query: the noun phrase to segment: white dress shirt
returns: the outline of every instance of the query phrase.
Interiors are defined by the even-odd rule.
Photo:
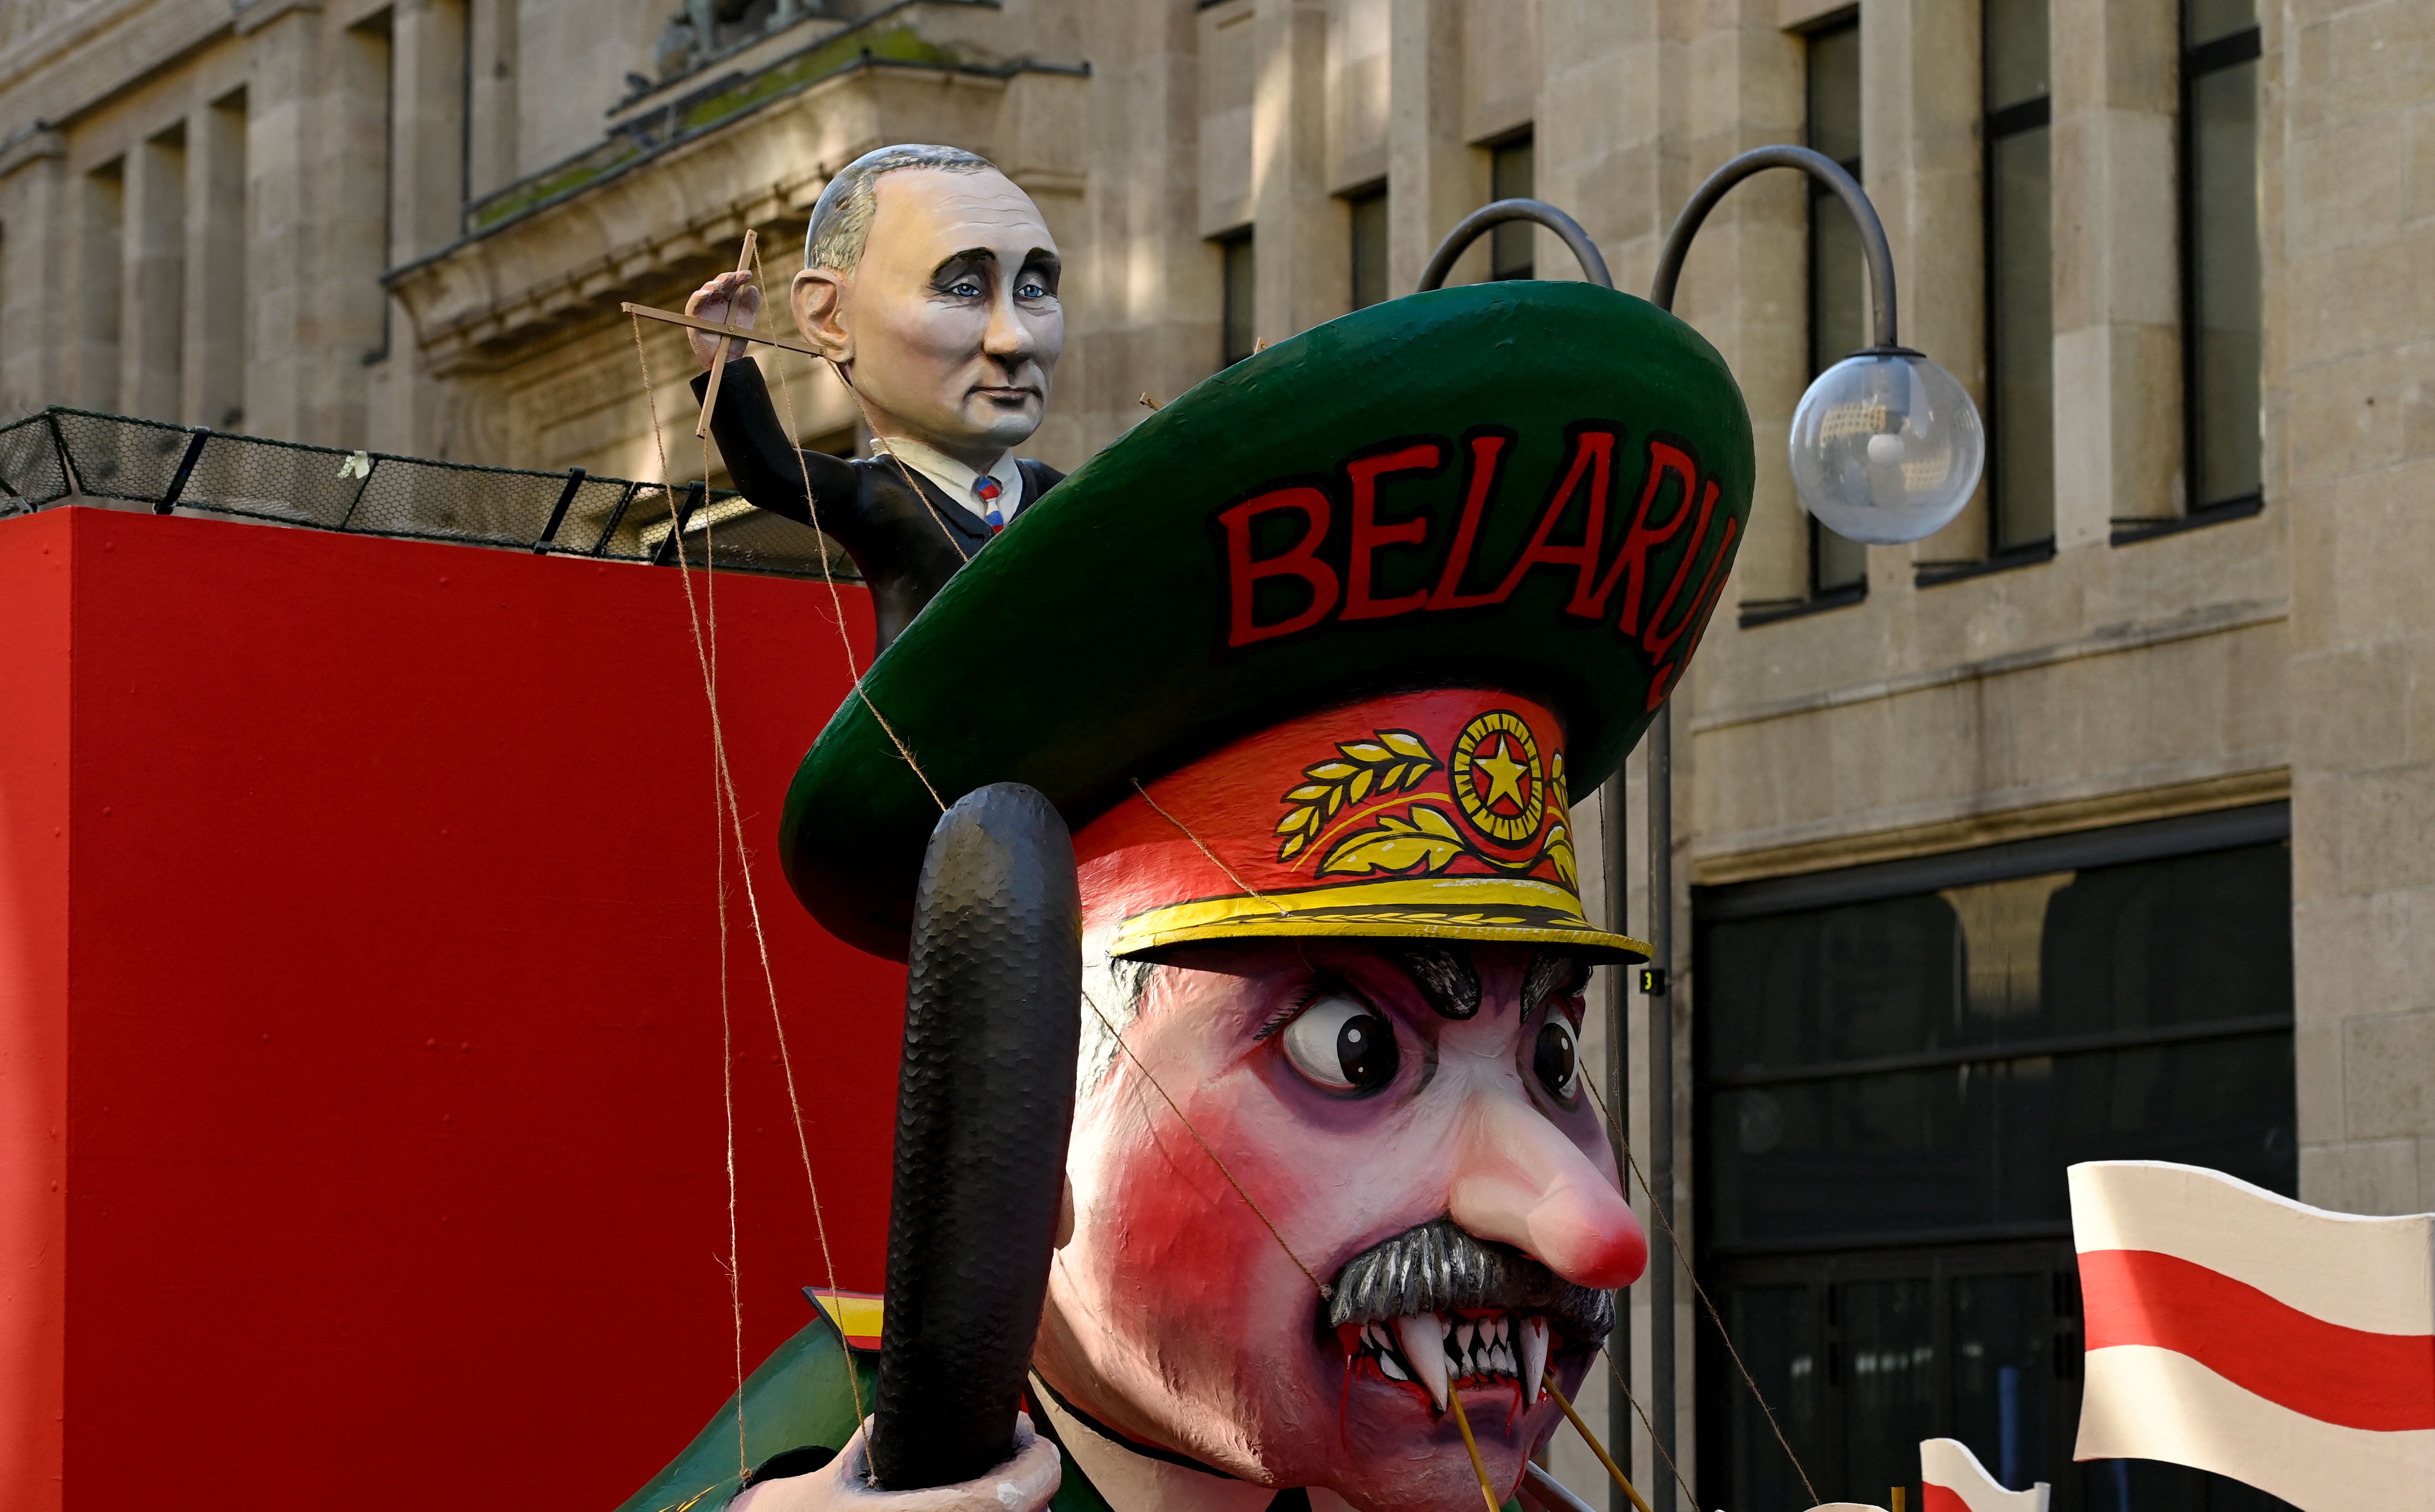
[[[1003,520],[1010,524],[1023,500],[1023,480],[1012,448],[1007,449],[984,473],[920,441],[899,438],[878,438],[874,448],[879,455],[893,455],[906,465],[930,480],[986,528],[985,506],[973,490],[984,474],[995,481],[1002,492],[995,502]]]

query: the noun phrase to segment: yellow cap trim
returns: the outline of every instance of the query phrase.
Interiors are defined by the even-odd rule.
[[[1292,936],[1429,937],[1560,944],[1610,959],[1648,960],[1651,947],[1629,936],[1597,928],[1581,915],[1577,895],[1556,884],[1527,878],[1475,877],[1393,878],[1319,888],[1200,900],[1156,908],[1124,920],[1109,941],[1109,954],[1123,957],[1196,940]]]

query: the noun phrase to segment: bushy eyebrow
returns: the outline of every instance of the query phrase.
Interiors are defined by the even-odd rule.
[[[953,269],[971,265],[995,265],[995,253],[988,248],[972,248],[953,253],[942,259],[934,268],[932,277],[936,279],[943,276]]]
[[[993,249],[983,247],[959,250],[942,259],[933,269],[933,280],[941,278],[953,270],[970,266],[993,266],[998,262]],[[1053,274],[1062,271],[1062,262],[1057,253],[1045,248],[1034,248],[1028,251],[1021,266],[1025,267],[1040,267]]]
[[[1521,1006],[1526,1014],[1533,1010],[1551,994],[1569,998],[1586,986],[1589,973],[1587,966],[1578,955],[1563,952],[1537,951],[1532,954],[1526,972]]]
[[[1477,1014],[1481,1001],[1480,980],[1467,954],[1431,943],[1392,947],[1387,954],[1407,972],[1424,1000],[1441,1016],[1452,1020],[1467,1020]]]

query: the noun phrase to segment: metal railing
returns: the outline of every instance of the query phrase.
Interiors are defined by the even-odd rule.
[[[282,525],[642,563],[671,563],[680,556],[699,566],[709,538],[719,568],[798,577],[821,577],[824,553],[837,579],[859,581],[848,558],[809,526],[752,507],[734,491],[590,475],[584,469],[546,472],[494,468],[288,442],[55,406],[0,428],[0,518],[82,500],[112,500],[149,506],[155,513],[215,515]]]

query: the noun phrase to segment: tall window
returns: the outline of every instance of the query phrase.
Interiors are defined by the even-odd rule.
[[[1526,134],[1491,147],[1491,200],[1535,197],[1534,149],[1531,137]],[[1535,276],[1534,262],[1535,226],[1528,222],[1507,222],[1491,231],[1491,280],[1529,279]]]
[[[122,157],[90,172],[84,178],[76,310],[78,335],[77,402],[87,408],[119,411],[124,252],[125,163]]]
[[[2046,545],[2054,536],[2052,348],[2052,270],[2047,4],[2046,0],[1986,0],[1984,31],[1985,186],[1987,219],[1992,524],[1992,547],[1997,555]]]
[[[2081,1313],[2064,1170],[2081,1160],[2156,1159],[2205,1165],[2288,1194],[2297,1179],[2289,903],[2288,810],[2276,805],[1709,890],[1696,897],[1695,1161],[1701,1184],[1698,1266],[1740,1353],[1818,1487],[1888,1505],[1887,1488],[1905,1485],[1917,1506],[1920,1439],[1958,1436],[2011,1488],[2051,1482],[2054,1512],[2251,1512],[2281,1503],[2227,1481],[2154,1462],[2071,1462],[2080,1401]],[[1730,1507],[1791,1508],[1809,1504],[1782,1446],[1712,1333],[1702,1329],[1699,1367],[1702,1498]]]
[[[199,116],[202,140],[189,149],[203,154],[209,187],[203,202],[192,208],[201,220],[199,295],[201,299],[199,384],[188,419],[225,430],[242,425],[244,413],[245,357],[250,293],[245,253],[247,233],[247,94],[241,88],[216,101]]]
[[[1381,181],[1347,196],[1350,224],[1351,307],[1357,310],[1389,299],[1387,186]]]
[[[1812,377],[1867,344],[1864,260],[1856,224],[1833,191],[1810,180],[1808,207],[1809,262],[1807,272],[1809,370]],[[1860,23],[1856,17],[1809,34],[1806,44],[1808,146],[1834,160],[1856,179],[1861,175]],[[1866,587],[1867,551],[1809,516],[1811,596],[1854,595]]]
[[[2183,99],[2185,397],[2190,511],[2254,504],[2261,492],[2260,392],[2262,353],[2259,223],[2257,210],[2258,91],[2261,46],[2254,0],[2187,0],[2184,13]]]
[[[1252,354],[1256,344],[1255,331],[1256,268],[1252,232],[1247,229],[1221,240],[1222,274],[1221,366],[1230,366]]]

